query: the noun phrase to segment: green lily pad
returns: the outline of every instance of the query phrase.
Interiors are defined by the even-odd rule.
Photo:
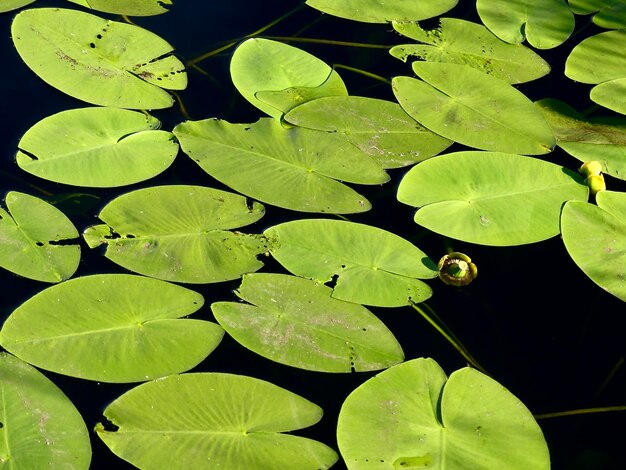
[[[91,449],[88,431],[81,416],[69,399],[48,379],[33,367],[15,357],[0,351],[0,462],[4,468],[17,469],[51,469],[86,470],[90,467]]]
[[[35,366],[69,376],[104,382],[132,382],[143,381],[191,369],[204,359],[221,341],[223,330],[215,323],[192,319],[180,319],[200,309],[204,298],[198,293],[160,280],[125,274],[103,274],[76,278],[43,290],[19,306],[6,320],[0,332],[0,343],[4,349]]]
[[[227,333],[245,347],[260,355],[276,362],[303,369],[327,372],[349,372],[379,370],[400,362],[405,358],[401,347],[393,335],[381,321],[363,306],[331,298],[331,288],[307,279],[281,274],[256,273],[244,275],[242,283],[236,293],[246,304],[239,302],[215,302],[211,306],[214,316]]]
[[[405,111],[428,129],[451,140],[479,149],[532,155],[550,153],[555,143],[552,131],[539,111],[527,97],[504,81],[464,65],[427,62],[413,62],[413,69],[422,80],[406,77],[395,77],[392,82],[394,94]]]
[[[588,188],[582,182],[581,176],[558,165],[531,157],[493,152],[474,152],[470,151],[447,154],[432,158],[413,167],[400,182],[397,197],[400,202],[419,208],[414,216],[415,222],[437,233],[456,239],[484,245],[507,246],[533,243],[556,236],[560,232],[559,222],[562,205],[569,200],[587,200]]]
[[[306,219],[283,223],[266,229],[264,233],[271,241],[270,252],[285,268],[294,274],[323,282],[335,281],[331,297],[342,300],[369,305],[395,307],[421,302],[433,295],[429,286],[418,279],[435,278],[438,274],[437,266],[428,256],[413,244],[394,234],[372,226],[344,221],[324,219]]]
[[[418,2],[414,0],[395,0],[391,2],[383,0],[306,0],[307,5],[328,14],[357,21],[372,23],[386,23],[394,20],[415,21],[431,18],[442,14],[452,9],[457,4],[459,0],[422,0]]]
[[[18,9],[22,7],[31,4],[36,0],[0,0],[0,12],[6,12]]]
[[[626,30],[615,30],[597,34],[581,41],[571,52],[567,58],[565,65],[565,75],[571,79],[582,83],[595,84],[617,79],[626,78]]]
[[[526,40],[534,47],[540,49],[551,49],[565,42],[574,30],[575,22],[574,15],[564,0],[476,0],[476,6],[479,16],[486,27],[502,40],[511,43],[518,44]]]
[[[405,113],[397,103],[379,99],[355,96],[337,96],[316,99],[298,106],[287,113],[284,117],[285,121],[296,126],[338,134],[375,160],[385,169],[408,166],[431,157],[446,149],[452,142],[426,129]]]
[[[545,99],[536,103],[551,127],[557,141],[557,145],[571,155],[583,162],[594,160],[602,164],[603,172],[617,178],[626,179],[626,130],[626,118],[593,118],[587,119],[567,104],[557,100]]]
[[[626,115],[626,75],[624,78],[607,81],[599,84],[592,88],[590,95],[591,100],[598,104],[621,114]]]
[[[171,132],[157,130],[160,126],[159,119],[139,112],[115,108],[93,107],[64,111],[45,118],[37,123],[25,133],[18,144],[17,163],[24,170],[40,178],[71,185],[93,187],[109,187],[126,185],[146,180],[161,173],[170,166],[178,152],[178,146]]]
[[[263,237],[230,231],[230,229],[248,225],[260,219],[264,213],[263,205],[255,202],[249,205],[243,196],[207,187],[182,185],[143,188],[120,196],[105,206],[98,216],[105,223],[87,228],[83,236],[91,248],[106,244],[105,256],[125,268],[137,273],[169,281],[189,283],[210,283],[236,279],[244,273],[258,270],[264,264],[256,258],[267,251]]]
[[[512,84],[516,84],[535,80],[549,73],[551,67],[540,56],[527,47],[517,44],[510,44],[501,40],[482,25],[454,18],[441,18],[438,28],[424,29],[416,22],[393,22],[394,29],[405,36],[426,44],[413,44],[393,46],[389,54],[406,62],[410,57],[428,61],[467,65]]]
[[[85,7],[104,12],[132,16],[150,16],[162,14],[168,11],[167,7],[173,5],[172,0],[68,0]]]
[[[291,109],[307,101],[325,96],[347,95],[347,91],[341,78],[331,67],[311,54],[295,47],[276,41],[257,38],[251,38],[241,43],[235,50],[231,60],[230,71],[233,84],[245,99],[269,116],[280,118]]]
[[[549,452],[542,432],[529,410],[510,392],[494,380],[476,370],[466,367],[453,372],[448,379],[436,362],[431,359],[418,358],[395,366],[366,381],[347,397],[340,411],[337,429],[337,439],[340,452],[349,470],[404,468],[439,468],[483,470],[503,469],[512,470],[548,470],[550,466]]]
[[[322,443],[286,432],[310,426],[318,422],[323,414],[321,408],[300,396],[267,382],[250,377],[219,373],[194,373],[171,376],[135,387],[112,402],[104,411],[104,416],[116,426],[116,430],[108,430],[99,423],[95,429],[98,435],[115,454],[141,469],[175,468],[184,460],[184,467],[192,469],[222,468],[235,470],[262,469],[286,469],[301,470],[330,468],[337,459],[337,453]]]
[[[56,283],[71,277],[78,267],[80,259],[80,245],[69,241],[79,238],[78,232],[70,220],[60,211],[50,204],[36,197],[11,190],[6,196],[5,201],[8,212],[0,207],[0,267],[27,278],[45,282]]]
[[[626,4],[621,0],[569,0],[568,3],[573,12],[580,15],[596,14],[591,18],[595,24],[603,28],[610,29],[622,29],[626,28]]]
[[[341,137],[328,133],[302,128],[285,129],[276,119],[263,118],[253,124],[232,124],[222,120],[210,119],[199,121],[188,121],[178,125],[173,131],[185,153],[198,163],[203,170],[232,189],[262,202],[293,210],[307,212],[350,213],[364,212],[371,208],[371,204],[365,198],[337,180],[360,184],[382,184],[390,178],[376,161]]]
[[[162,88],[182,91],[188,83],[183,64],[171,54],[172,48],[164,39],[142,28],[125,23],[117,22],[76,10],[45,8],[22,10],[13,21],[11,31],[14,44],[19,54],[29,68],[50,85],[73,97],[96,105],[140,109],[155,109],[171,107],[173,103],[172,96]]]
[[[626,194],[612,191],[601,191],[596,196],[597,206],[589,203],[570,201],[564,206],[561,221],[561,229],[564,244],[569,254],[581,270],[595,283],[603,289],[626,302],[626,234]]]

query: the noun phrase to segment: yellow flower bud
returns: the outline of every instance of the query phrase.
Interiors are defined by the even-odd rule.
[[[465,286],[474,280],[477,275],[477,268],[475,264],[471,262],[471,258],[462,253],[456,252],[452,252],[441,258],[438,264],[439,273],[439,277],[445,284],[456,286]]]
[[[590,194],[593,196],[600,191],[606,190],[606,186],[604,178],[602,174],[598,175],[591,175],[587,177],[585,181],[590,189]]]
[[[602,164],[598,161],[588,161],[581,166],[578,171],[586,177],[592,176],[592,175],[596,176],[600,175],[603,169]]]

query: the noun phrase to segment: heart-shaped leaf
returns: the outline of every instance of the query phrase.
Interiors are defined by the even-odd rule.
[[[391,2],[383,0],[306,0],[306,4],[325,13],[340,17],[362,22],[375,23],[386,23],[394,20],[415,21],[431,18],[451,10],[457,4],[459,0],[422,0],[418,2],[414,0],[395,0]]]
[[[263,205],[255,202],[249,205],[243,196],[207,187],[183,185],[171,185],[146,188],[127,193],[113,200],[102,209],[98,217],[105,223],[87,228],[83,236],[91,248],[106,244],[105,256],[125,268],[141,274],[175,282],[198,283],[210,283],[236,279],[244,273],[258,270],[264,264],[256,258],[267,250],[263,237],[230,231],[230,229],[248,225],[260,219],[264,213]]]
[[[250,304],[238,302],[215,302],[211,307],[217,320],[231,336],[245,347],[274,361],[303,369],[328,372],[346,372],[378,370],[402,361],[404,356],[400,345],[384,324],[363,306],[331,298],[330,288],[310,280],[281,274],[256,273],[245,275],[236,295]]]
[[[478,371],[467,367],[453,372],[448,379],[436,362],[431,359],[418,358],[395,366],[371,378],[352,392],[344,402],[339,415],[337,430],[337,439],[340,451],[349,470],[380,468],[421,468],[491,470],[496,469],[519,470],[546,470],[550,468],[550,458],[543,434],[530,412],[518,399],[499,383]]]
[[[4,352],[0,352],[0,462],[4,468],[19,469],[47,469],[62,468],[70,470],[86,470],[90,468],[91,450],[88,431],[81,416],[74,406],[58,387],[37,370],[19,359]]]
[[[5,201],[8,212],[0,207],[0,266],[16,274],[35,280],[54,283],[62,281],[72,276],[78,267],[80,259],[80,245],[69,241],[78,238],[78,232],[70,220],[60,211],[49,203],[30,195],[11,190],[6,196]]]
[[[271,241],[270,252],[284,267],[294,274],[323,282],[335,281],[332,296],[337,299],[369,305],[395,307],[425,301],[432,293],[431,289],[419,279],[436,277],[438,273],[436,264],[423,252],[413,244],[394,234],[372,226],[345,221],[322,219],[307,219],[288,222],[268,228],[264,233]]]
[[[43,290],[18,307],[5,322],[0,333],[0,345],[14,355],[38,367],[65,375],[104,382],[137,382],[185,371],[195,366],[207,356],[221,341],[223,330],[215,323],[192,319],[179,319],[193,313],[203,305],[203,297],[195,292],[167,282],[139,276],[120,274],[108,275],[104,274],[76,278]]]
[[[286,469],[301,470],[330,468],[337,459],[337,454],[324,444],[310,439],[284,433],[316,424],[322,416],[321,408],[300,396],[267,382],[250,377],[216,373],[195,373],[170,376],[138,386],[113,401],[104,411],[104,416],[116,426],[116,430],[108,430],[99,423],[95,429],[98,435],[115,454],[141,468],[174,468],[180,465],[183,458],[186,469],[212,468],[239,469]]]
[[[115,108],[94,107],[63,111],[38,122],[25,133],[18,144],[17,163],[24,170],[41,178],[70,185],[94,187],[107,187],[127,185],[151,178],[168,168],[176,156],[178,148],[172,133],[159,130],[160,122],[154,117],[138,112]]]
[[[96,105],[141,109],[169,108],[173,103],[171,95],[163,89],[182,90],[188,84],[183,64],[171,54],[173,47],[160,37],[144,29],[130,24],[117,22],[76,10],[45,8],[23,10],[14,19],[11,30],[14,44],[23,61],[48,84],[76,98]]]
[[[587,15],[592,13],[596,13],[592,19],[595,24],[603,28],[610,29],[622,29],[626,28],[626,4],[620,0],[569,0],[568,3],[573,12],[580,15]]]
[[[595,84],[617,79],[626,78],[626,30],[618,30],[600,33],[583,40],[573,49],[567,58],[565,65],[565,75],[571,79],[582,83]]]

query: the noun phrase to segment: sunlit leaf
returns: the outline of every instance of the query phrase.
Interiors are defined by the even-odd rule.
[[[59,210],[45,201],[30,195],[10,190],[5,199],[7,211],[0,207],[0,267],[22,276],[40,281],[54,283],[62,281],[72,276],[78,267],[80,259],[80,247],[77,242],[70,242],[80,235],[70,220]]]
[[[194,291],[163,281],[140,276],[121,274],[103,274],[76,278],[48,288],[33,296],[11,313],[0,331],[0,343],[3,348],[25,361],[38,367],[65,375],[104,382],[138,382],[189,370],[205,358],[221,341],[223,330],[215,323],[193,319],[181,318],[191,314],[203,305],[203,297]]]
[[[339,136],[328,133],[301,128],[286,129],[275,119],[263,118],[253,124],[233,124],[217,119],[183,122],[173,130],[184,152],[200,165],[208,174],[236,191],[268,204],[304,212],[352,213],[368,211],[371,205],[365,198],[337,180],[360,184],[380,184],[388,181],[389,177],[378,163],[362,151]]]
[[[419,279],[437,277],[437,266],[425,253],[408,241],[390,232],[371,226],[344,221],[325,219],[306,219],[283,223],[266,229],[264,233],[271,241],[270,252],[284,267],[294,274],[323,282],[335,281],[331,296],[342,300],[369,305],[393,307],[422,302],[431,296],[432,290]]]
[[[247,348],[274,361],[303,369],[328,372],[346,372],[379,370],[400,362],[404,359],[402,348],[393,335],[381,321],[363,306],[331,298],[331,288],[310,280],[293,276],[278,274],[259,273],[245,275],[236,294],[249,304],[238,302],[217,302],[212,304],[211,308],[218,322],[233,338]]]
[[[452,142],[423,127],[412,118],[396,103],[378,99],[354,96],[338,96],[321,98],[308,102],[293,109],[284,116],[285,121],[300,127],[337,133],[374,159],[385,169],[407,166],[429,158],[439,153],[449,146]]]
[[[234,232],[229,230],[254,223],[264,215],[263,205],[255,202],[248,205],[245,196],[205,187],[185,185],[147,187],[122,195],[105,206],[98,216],[105,224],[89,227],[83,235],[91,248],[106,244],[105,256],[118,264],[137,273],[175,282],[198,283],[219,282],[238,278],[243,273],[258,270],[264,264],[256,258],[266,251],[265,242],[262,237]]]
[[[280,42],[266,39],[252,38],[241,43],[234,52],[230,64],[230,73],[234,85],[244,98],[256,107],[270,116],[279,118],[294,107],[311,100],[325,96],[347,95],[347,91],[341,77],[326,63],[305,51]]]
[[[326,445],[310,439],[285,433],[316,424],[322,416],[321,408],[300,396],[267,382],[250,377],[217,373],[195,373],[167,377],[138,386],[113,401],[104,411],[104,416],[116,426],[116,430],[108,430],[99,423],[95,429],[98,435],[115,454],[142,469],[177,468],[184,461],[184,467],[197,470],[220,468],[239,470],[264,469],[286,469],[301,470],[330,468],[337,459],[336,453]]]
[[[22,7],[31,4],[36,0],[0,0],[0,13],[15,10]]]
[[[591,84],[596,84],[615,79],[626,78],[626,30],[617,30],[600,33],[581,41],[571,52],[567,58],[565,65],[565,75],[571,79],[580,82]]]
[[[550,125],[557,140],[557,144],[567,152],[583,162],[594,160],[602,164],[603,172],[620,179],[626,179],[626,118],[593,118],[587,119],[567,104],[557,100],[545,99],[536,103]]]
[[[604,290],[626,302],[626,194],[618,192],[602,191],[596,195],[597,206],[589,203],[573,201],[569,202],[564,206],[561,221],[561,229],[564,244],[569,254],[577,265],[590,279]]]
[[[432,158],[413,167],[404,177],[400,183],[397,197],[400,202],[419,208],[415,215],[415,222],[435,232],[456,239],[478,244],[501,246],[526,244],[541,241],[557,235],[560,231],[559,222],[561,207],[566,200],[587,200],[588,188],[582,184],[580,175],[555,164],[534,158],[519,155],[490,152],[457,152]]]
[[[592,18],[594,23],[602,28],[611,29],[621,29],[626,28],[626,4],[621,0],[569,0],[569,5],[574,13],[584,15],[596,13]]]
[[[624,78],[607,81],[597,85],[591,90],[590,95],[591,100],[598,104],[621,114],[626,115],[626,69],[624,72]]]
[[[541,114],[527,97],[504,81],[464,65],[427,62],[413,62],[413,69],[422,80],[406,77],[395,77],[392,83],[394,94],[405,111],[423,125],[434,132],[462,144],[479,149],[532,155],[549,153],[555,143],[551,130]]]
[[[39,8],[25,10],[19,13],[13,21],[11,31],[14,44],[23,61],[48,84],[78,99],[98,105],[140,109],[168,108],[174,103],[171,95],[163,89],[182,90],[188,84],[183,64],[171,54],[173,48],[159,36],[139,27],[98,17],[78,10]]]
[[[354,390],[344,402],[339,415],[337,430],[337,440],[341,454],[349,470],[405,468],[421,468],[491,470],[497,469],[518,470],[549,470],[550,460],[547,444],[541,430],[528,409],[510,392],[494,380],[474,369],[466,367],[453,372],[448,379],[436,361],[420,358],[397,365],[373,377]]]
[[[459,0],[395,0],[391,2],[383,0],[306,0],[306,4],[325,13],[340,17],[362,22],[375,23],[383,23],[395,20],[404,21],[416,21],[434,17],[442,14],[452,9],[457,4]]]
[[[51,469],[60,468],[77,470],[90,468],[91,450],[88,432],[82,417],[64,393],[41,373],[31,366],[15,357],[0,351],[0,463],[3,468],[16,469]]]
[[[127,185],[148,179],[164,171],[173,161],[179,149],[171,132],[157,130],[160,126],[158,119],[139,112],[115,108],[93,107],[63,111],[39,121],[25,133],[18,144],[17,163],[24,170],[38,177],[65,184],[93,187],[107,187]]]
[[[482,25],[454,18],[441,18],[439,26],[433,29],[424,29],[416,22],[393,22],[394,29],[405,36],[425,44],[398,45],[390,49],[390,54],[404,61],[413,58],[435,62],[442,62],[465,65],[472,67],[513,84],[526,82],[537,79],[549,73],[551,67],[540,56],[530,49],[522,45],[506,43],[498,38]]]
[[[168,7],[172,5],[172,0],[68,0],[88,8],[104,12],[132,16],[149,16],[161,14],[168,11]]]
[[[567,40],[573,31],[575,24],[574,15],[564,0],[476,0],[476,8],[482,21],[496,36],[509,43],[519,44],[526,39],[531,46],[540,49],[549,49],[558,46]]]

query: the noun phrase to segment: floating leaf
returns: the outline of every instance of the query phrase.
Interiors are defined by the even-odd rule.
[[[341,77],[328,65],[314,56],[302,50],[283,43],[267,39],[251,38],[241,43],[233,53],[230,66],[231,77],[234,85],[244,98],[256,107],[270,116],[279,118],[294,107],[307,101],[325,96],[347,95],[347,91]]]
[[[58,373],[75,377],[105,382],[138,382],[188,370],[204,359],[221,341],[223,330],[215,323],[192,319],[180,319],[198,310],[203,305],[203,297],[194,291],[156,279],[124,274],[103,274],[76,278],[41,291],[18,307],[5,322],[0,333],[0,343],[4,349],[35,366]]]
[[[626,115],[626,69],[624,78],[607,81],[597,85],[591,90],[590,95],[591,100],[600,105],[619,113]]]
[[[617,30],[600,33],[581,41],[570,53],[565,64],[565,75],[571,79],[584,83],[595,84],[615,79],[626,78],[626,30]]]
[[[43,119],[28,130],[18,144],[17,163],[24,170],[41,178],[70,185],[94,187],[107,187],[127,185],[148,179],[160,173],[170,166],[179,150],[171,132],[157,130],[161,123],[154,117],[138,112],[115,108],[93,107],[63,111]]]
[[[626,4],[621,0],[569,0],[569,5],[573,12],[577,14],[584,15],[596,13],[592,19],[595,24],[603,28],[610,29],[622,29],[626,28]]]
[[[349,470],[395,468],[470,468],[474,470],[506,469],[511,470],[550,469],[549,451],[542,432],[529,410],[503,386],[479,371],[466,367],[453,372],[448,379],[436,362],[431,359],[418,358],[395,366],[366,381],[348,396],[340,411],[337,429],[337,440],[341,454]]]
[[[235,302],[215,302],[211,307],[216,319],[231,336],[245,347],[273,361],[308,370],[331,372],[347,372],[379,370],[402,361],[404,357],[401,347],[393,335],[379,319],[363,306],[331,298],[330,288],[310,280],[287,275],[259,273],[245,275],[236,295],[250,304]]]
[[[38,8],[21,11],[14,19],[11,30],[14,44],[19,54],[26,64],[47,83],[71,96],[93,104],[125,108],[148,109],[168,108],[174,103],[171,95],[162,88],[181,90],[187,86],[187,79],[183,64],[171,54],[172,48],[165,40],[146,30],[136,26],[104,19],[81,11],[64,9]]]
[[[587,119],[568,105],[560,101],[551,99],[545,99],[536,102],[551,127],[559,146],[571,155],[583,162],[594,160],[602,162],[603,172],[620,179],[626,179],[626,118],[595,118]]]
[[[91,450],[88,432],[82,417],[67,397],[48,379],[33,367],[6,353],[0,351],[0,462],[4,468],[19,469],[49,469],[60,468],[76,470],[90,468]]]
[[[548,49],[556,47],[566,41],[574,30],[575,22],[574,15],[564,0],[476,0],[476,7],[482,22],[497,36],[506,42],[518,44],[526,40],[534,47],[540,49]]]
[[[201,469],[210,468],[243,469],[328,469],[337,461],[337,454],[324,444],[307,438],[283,433],[313,425],[323,416],[321,408],[300,396],[267,382],[250,377],[219,373],[194,373],[167,377],[140,385],[116,399],[104,411],[104,416],[118,428],[112,432],[99,423],[95,429],[98,435],[115,454],[142,469],[177,468],[183,459],[185,468]]]
[[[412,44],[395,46],[389,50],[391,55],[406,62],[409,56],[428,61],[467,65],[513,84],[523,83],[537,79],[549,73],[550,67],[540,56],[525,46],[503,42],[482,25],[454,18],[441,18],[439,26],[434,29],[424,29],[416,22],[393,22],[394,29],[405,36],[426,44]]]
[[[436,155],[452,144],[450,141],[426,129],[405,113],[397,103],[384,100],[354,96],[339,96],[315,99],[296,107],[284,116],[284,120],[293,125],[318,130],[337,133],[371,157],[386,169],[408,166]]]
[[[30,195],[11,190],[6,196],[5,201],[8,212],[0,207],[0,267],[22,276],[39,281],[54,283],[62,281],[72,276],[78,267],[80,259],[80,246],[70,241],[78,238],[78,232],[70,220],[60,211],[45,201]]]
[[[532,155],[549,153],[555,143],[551,130],[543,117],[530,100],[520,92],[502,80],[488,75],[468,66],[454,64],[423,62],[413,62],[413,69],[422,80],[418,80],[408,77],[395,77],[392,83],[394,94],[405,111],[428,129],[447,138],[468,146],[480,149]]]
[[[336,281],[331,296],[341,300],[377,306],[396,307],[424,301],[433,293],[420,279],[437,277],[437,266],[425,253],[408,241],[390,232],[371,226],[344,221],[324,219],[310,219],[288,222],[268,228],[264,233],[272,242],[270,252],[284,267],[294,274],[323,282]]]
[[[248,225],[260,219],[264,213],[263,205],[255,202],[248,205],[245,197],[224,191],[200,186],[176,185],[145,188],[125,194],[113,200],[100,212],[99,217],[106,224],[89,227],[83,235],[91,248],[106,243],[106,257],[131,271],[165,280],[190,283],[209,283],[236,279],[244,273],[258,270],[264,264],[256,257],[267,251],[263,237],[228,231],[230,229]]]
[[[253,124],[232,124],[222,120],[210,119],[199,121],[188,121],[178,125],[174,130],[184,152],[199,164],[201,168],[213,177],[236,191],[263,202],[293,210],[309,212],[350,213],[363,212],[372,208],[368,200],[337,180],[361,184],[378,184],[386,182],[389,178],[380,165],[360,150],[340,137],[329,133],[300,128],[285,129],[276,119],[264,118]]]
[[[589,203],[574,201],[570,201],[564,206],[561,221],[561,229],[564,244],[569,254],[581,270],[595,283],[603,289],[622,300],[626,301],[626,227],[626,195],[622,193],[609,191],[601,191],[596,196],[597,206]]]
[[[566,200],[587,200],[588,188],[580,182],[582,177],[556,164],[525,156],[492,152],[459,152],[439,156],[418,164],[407,173],[400,183],[397,196],[400,202],[419,208],[415,215],[415,222],[435,232],[453,238],[477,244],[503,246],[526,244],[545,240],[558,234],[561,208]]]
[[[18,9],[32,3],[36,0],[0,0],[0,12],[6,12]]]
[[[416,21],[434,17],[442,14],[452,9],[457,4],[459,0],[422,0],[418,2],[414,0],[395,0],[391,2],[383,0],[306,0],[306,4],[325,13],[340,17],[362,22],[375,23],[385,23],[395,20]]]
[[[104,12],[132,16],[149,16],[162,14],[168,11],[167,7],[172,5],[172,0],[68,0],[88,8]]]

